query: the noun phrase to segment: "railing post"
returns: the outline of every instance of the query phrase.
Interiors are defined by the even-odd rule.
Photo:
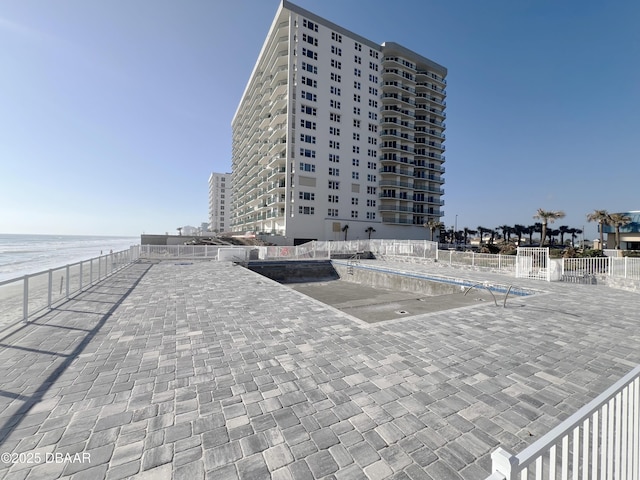
[[[472,251],[472,263],[471,265],[472,267],[475,266],[475,252]]]
[[[505,480],[516,480],[518,475],[517,468],[519,463],[518,458],[500,447],[491,454],[492,464],[492,473],[496,472],[503,476]]]
[[[624,277],[626,280],[627,276],[627,268],[628,262],[627,262],[629,257],[624,257]]]
[[[52,297],[52,291],[53,273],[52,269],[49,269],[48,274],[48,286],[47,307],[51,309]]]
[[[28,316],[28,298],[29,292],[28,281],[28,277],[29,276],[25,275],[23,281],[23,321],[27,322]]]
[[[79,291],[82,291],[83,283],[83,262],[79,262]],[[92,259],[90,262],[90,283],[89,281],[90,285],[92,281],[92,274],[93,268]],[[67,297],[69,292],[67,288]],[[68,265],[66,269],[69,269]]]
[[[68,300],[69,297],[70,285],[70,266],[68,265],[66,265],[66,275],[65,296]]]

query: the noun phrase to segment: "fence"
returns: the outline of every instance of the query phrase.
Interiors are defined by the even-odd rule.
[[[551,279],[550,273],[551,273],[549,257],[549,249],[542,247],[518,247],[517,251],[516,272],[516,278],[529,278],[550,281]]]
[[[517,455],[512,455],[500,448],[492,453],[492,474],[485,480],[497,480],[556,479],[559,472],[562,479],[628,479],[638,480],[640,476],[640,366],[638,366],[592,401]]]
[[[79,292],[91,285],[109,276],[138,259],[139,255],[139,246],[134,246],[129,249],[93,258],[87,260],[5,281],[0,282],[0,329],[19,320],[28,321],[28,319]]]
[[[635,280],[640,280],[640,258],[628,257],[609,257],[573,258],[565,258],[562,262],[562,271],[563,279],[571,281],[571,279],[582,278],[601,275],[616,278]]]

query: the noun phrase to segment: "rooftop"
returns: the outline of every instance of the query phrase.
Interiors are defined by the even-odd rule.
[[[601,286],[540,282],[440,266],[384,262],[385,269],[424,271],[539,290],[541,294],[509,298],[504,308],[491,302],[369,324],[230,262],[186,262],[135,263],[28,324],[0,333],[0,452],[14,453],[0,464],[0,478],[87,478],[220,479],[316,479],[334,475],[336,479],[484,479],[489,473],[491,452],[499,446],[518,452],[640,363],[638,294]]]

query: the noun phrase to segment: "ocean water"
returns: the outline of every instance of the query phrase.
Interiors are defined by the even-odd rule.
[[[0,281],[16,278],[25,275],[59,267],[107,254],[112,250],[115,252],[127,249],[131,246],[141,243],[139,237],[83,236],[57,235],[38,235],[0,234]]]

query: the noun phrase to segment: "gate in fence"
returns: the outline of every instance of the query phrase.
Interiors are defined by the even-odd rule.
[[[550,281],[551,277],[549,253],[549,248],[535,247],[518,247],[517,251],[516,266],[516,278],[529,278]]]

